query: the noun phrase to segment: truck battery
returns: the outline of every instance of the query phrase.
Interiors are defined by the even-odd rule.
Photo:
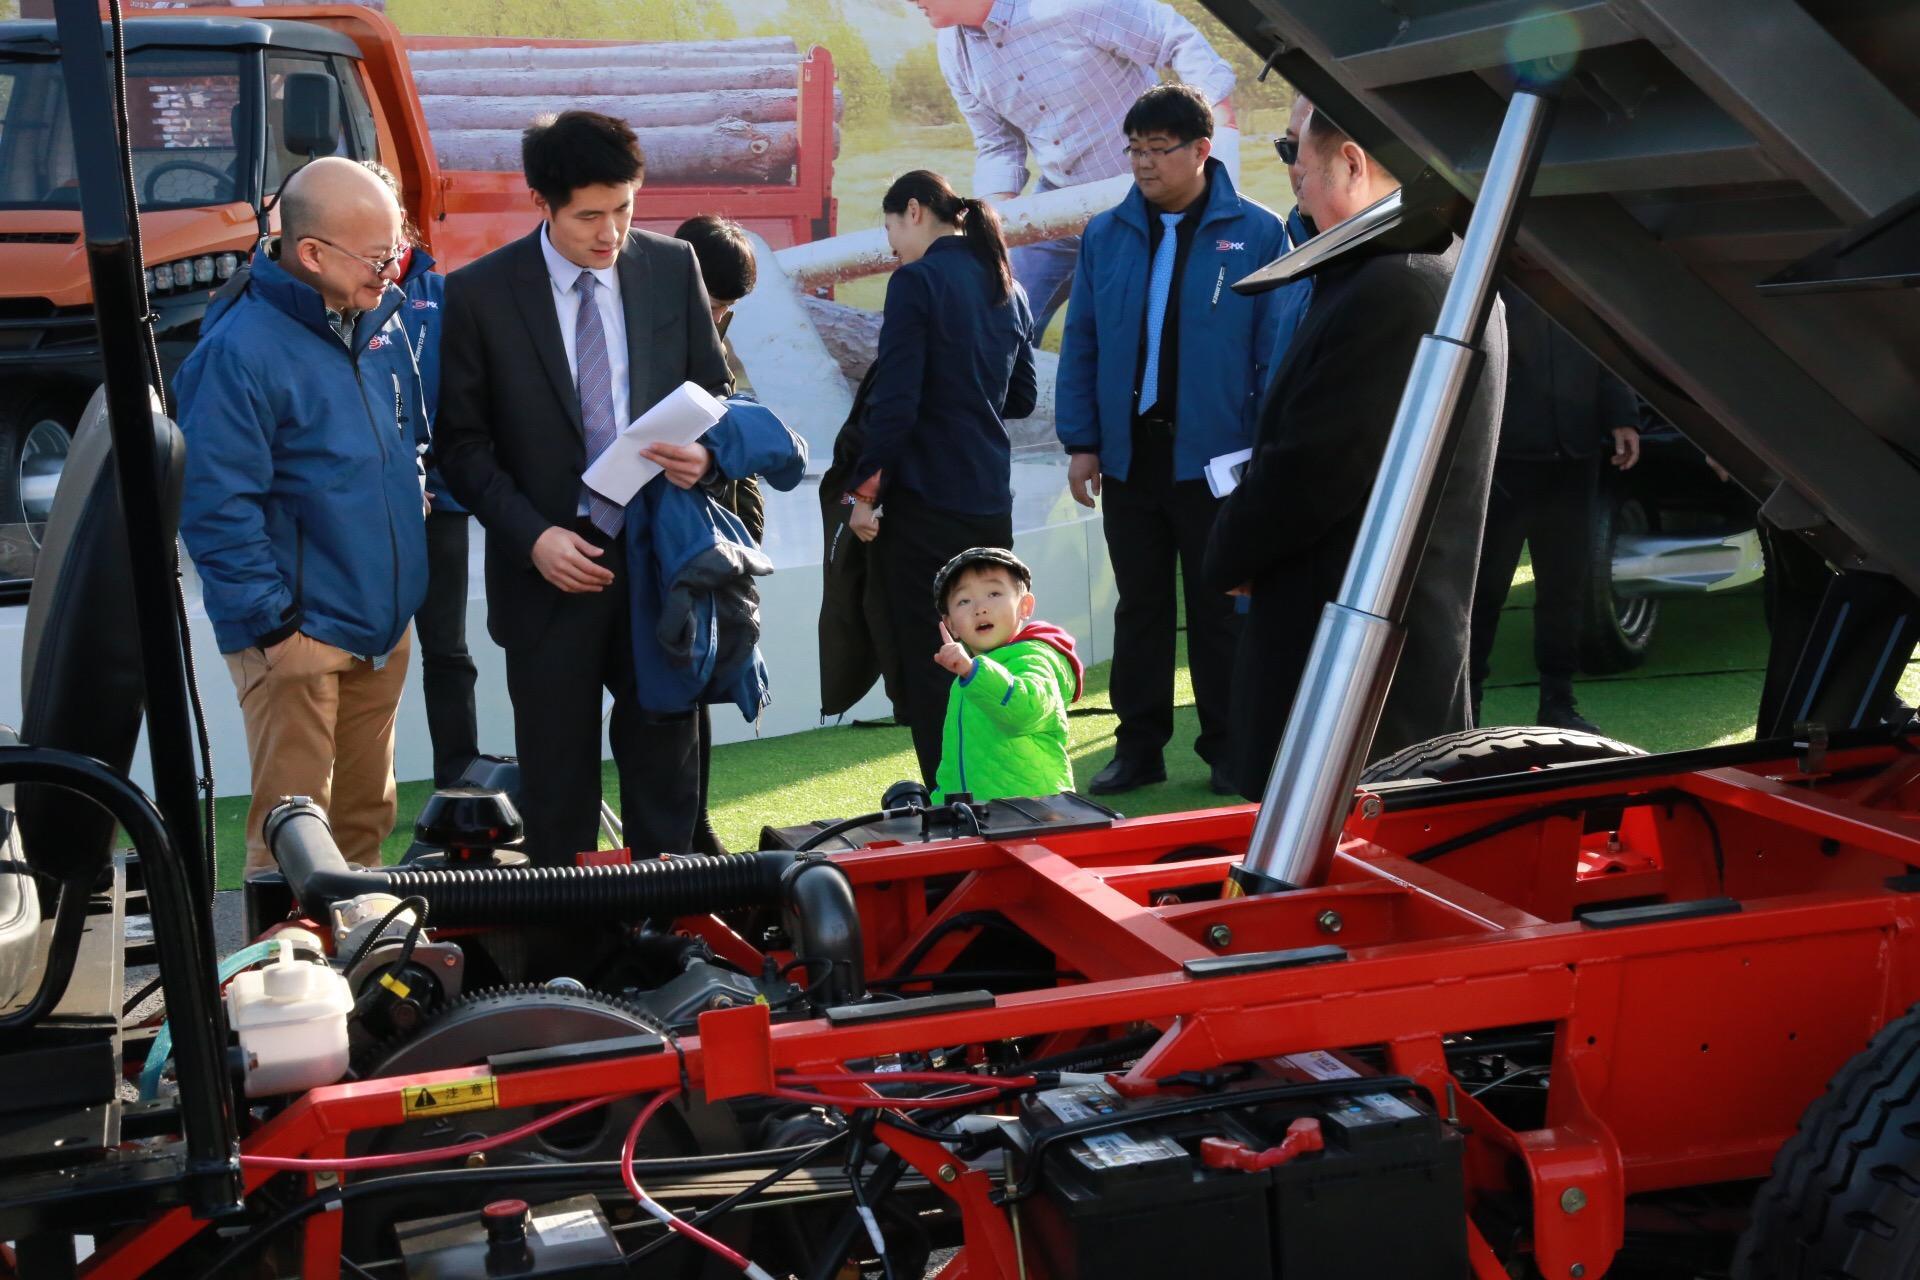
[[[1057,1143],[1042,1153],[1037,1194],[1018,1208],[1033,1247],[1054,1280],[1161,1280],[1192,1271],[1200,1258],[1205,1274],[1244,1280],[1272,1280],[1268,1183],[1264,1175],[1207,1169],[1195,1154],[1202,1139],[1226,1133],[1220,1116],[1141,1121],[1122,1129]],[[1033,1094],[1023,1101],[1022,1120],[1030,1132],[1139,1108],[1103,1083],[1066,1086]]]
[[[481,1209],[399,1224],[395,1229],[408,1280],[475,1280],[482,1277],[611,1277],[625,1274],[624,1255],[595,1197],[584,1195],[535,1207],[515,1198],[492,1201]]]
[[[1273,1233],[1274,1276],[1279,1280],[1369,1280],[1390,1275],[1398,1280],[1465,1280],[1470,1275],[1461,1134],[1437,1117],[1418,1091],[1367,1092],[1366,1078],[1377,1073],[1348,1054],[1320,1051],[1275,1059],[1269,1083],[1354,1080],[1355,1094],[1341,1098],[1263,1105],[1233,1116],[1252,1130],[1262,1148],[1280,1142],[1295,1119],[1308,1115],[1319,1121],[1324,1149],[1270,1169],[1269,1218]],[[1382,1214],[1390,1215],[1393,1230],[1380,1230]]]
[[[1323,1052],[1276,1060],[1219,1093],[1220,1109],[1179,1117],[1152,1116],[1154,1105],[1192,1093],[1125,1098],[1104,1083],[1078,1084],[1033,1094],[1023,1102],[1022,1121],[1029,1134],[1096,1117],[1142,1112],[1139,1122],[1108,1132],[1049,1143],[1041,1153],[1035,1195],[1020,1208],[1031,1246],[1053,1280],[1159,1280],[1191,1270],[1202,1257],[1206,1274],[1249,1280],[1466,1280],[1469,1274],[1461,1136],[1438,1118],[1417,1091],[1368,1090],[1369,1068],[1349,1055]],[[1213,1139],[1255,1156],[1281,1146],[1301,1118],[1316,1122],[1321,1144],[1272,1167],[1253,1171],[1211,1166],[1204,1144]],[[1235,1104],[1235,1093],[1353,1078],[1354,1093],[1276,1101],[1268,1097]],[[1394,1229],[1381,1231],[1382,1213],[1390,1214]]]

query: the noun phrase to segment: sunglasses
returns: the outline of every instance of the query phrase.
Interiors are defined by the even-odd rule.
[[[1299,151],[1299,139],[1285,136],[1281,136],[1274,139],[1274,146],[1279,157],[1287,166],[1292,166],[1297,163]]]

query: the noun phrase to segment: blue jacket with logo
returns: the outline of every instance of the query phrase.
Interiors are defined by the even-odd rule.
[[[1294,336],[1312,301],[1313,277],[1309,276],[1276,291],[1274,304],[1277,312],[1274,328],[1274,344],[1267,370],[1267,385],[1277,373]],[[1285,252],[1290,252],[1306,243],[1313,235],[1297,205],[1284,220]]]
[[[398,283],[405,296],[399,315],[405,327],[420,376],[426,419],[429,430],[436,419],[440,374],[440,336],[445,277],[434,269],[435,261],[423,248],[414,247],[409,255],[406,269]],[[456,501],[444,483],[429,451],[428,486],[434,511],[466,514],[466,509]]]
[[[290,628],[364,658],[385,655],[398,644],[425,595],[427,571],[418,456],[427,436],[420,381],[399,312],[405,295],[390,287],[378,308],[357,317],[351,349],[329,326],[321,295],[262,254],[255,254],[246,288],[208,308],[200,340],[176,374],[176,390],[187,451],[180,533],[201,577],[203,601],[222,653],[238,652]]]
[[[1260,401],[1278,356],[1277,335],[1291,287],[1247,298],[1232,291],[1232,283],[1284,253],[1287,236],[1279,216],[1236,191],[1223,165],[1210,158],[1207,202],[1190,248],[1169,322],[1180,325],[1174,479],[1199,480],[1210,457],[1251,446]],[[1102,473],[1125,480],[1131,460],[1132,422],[1149,279],[1149,206],[1136,186],[1117,207],[1094,216],[1083,233],[1060,356],[1055,409],[1056,433],[1069,452],[1098,451]]]

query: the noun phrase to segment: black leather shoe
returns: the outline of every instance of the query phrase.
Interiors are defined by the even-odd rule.
[[[1117,756],[1092,779],[1088,789],[1091,794],[1100,795],[1127,792],[1148,784],[1166,781],[1167,776],[1163,760],[1159,759],[1132,761]]]
[[[1239,788],[1230,780],[1220,767],[1216,765],[1210,768],[1209,788],[1214,794],[1222,796],[1237,796],[1241,795]]]
[[[1544,726],[1597,735],[1602,735],[1599,727],[1579,714],[1576,704],[1571,698],[1543,702],[1538,706],[1537,723]]]

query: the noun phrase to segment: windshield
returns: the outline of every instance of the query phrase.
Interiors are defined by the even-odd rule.
[[[145,49],[127,55],[128,101],[136,191],[142,210],[163,210],[229,203],[244,199],[236,135],[240,122],[242,60],[239,51]],[[56,59],[0,59],[0,209],[79,209],[79,194],[63,80]]]

